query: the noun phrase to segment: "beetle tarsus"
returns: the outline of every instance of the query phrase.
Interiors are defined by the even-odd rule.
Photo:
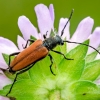
[[[16,73],[16,75],[12,84],[9,91],[6,95],[7,97],[8,95],[11,91],[13,86],[16,81],[18,75],[25,72],[31,68],[35,63],[32,64],[28,67],[27,67],[24,69]]]
[[[9,62],[8,65],[10,69],[11,56],[17,55],[21,52],[16,52],[9,55]]]
[[[50,58],[51,63],[50,68],[51,73],[54,75],[57,75],[53,73],[52,69],[53,59],[51,55],[49,53],[48,55]]]
[[[16,81],[17,77],[19,73],[16,73],[16,75],[12,84],[9,91],[6,95],[7,97],[8,95],[11,91],[13,86]]]
[[[28,39],[26,43],[25,47],[23,47],[23,49],[27,48],[28,43],[31,42],[33,43],[35,41],[32,39]]]
[[[66,58],[66,56],[61,52],[53,50],[50,50],[58,54],[60,54],[67,60],[75,60],[70,58]]]

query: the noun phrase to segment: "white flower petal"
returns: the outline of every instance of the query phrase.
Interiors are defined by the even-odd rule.
[[[4,75],[5,74],[0,74],[0,89],[4,89],[2,88],[7,85],[12,83],[13,82]]]
[[[30,39],[31,34],[32,35],[36,38],[38,39],[38,34],[37,30],[29,20],[28,18],[24,16],[20,16],[18,19],[18,25],[20,30],[23,35],[24,39],[26,40]]]
[[[16,52],[18,52],[19,51],[16,46],[13,42],[5,38],[1,37],[0,38],[0,52],[3,53],[10,54]]]
[[[5,61],[0,61],[0,68],[7,69],[8,67],[8,66]]]
[[[53,4],[50,4],[49,9],[52,21],[53,21],[53,25],[54,23],[55,17],[54,13],[54,9]]]
[[[0,70],[0,74],[4,74],[2,70]]]
[[[23,49],[24,46],[25,48],[26,42],[22,37],[18,35],[17,43],[20,50],[21,52]]]
[[[15,44],[11,41],[5,38],[1,37],[0,38],[0,68],[4,68],[4,69],[8,68],[8,66],[5,61],[2,55],[2,53],[8,54],[8,55],[12,53],[17,52],[19,51]]]
[[[0,100],[10,100],[10,99],[6,97],[0,96]]]
[[[100,59],[100,54],[97,54],[96,58],[94,59],[96,60]],[[100,51],[99,50],[99,52],[100,52]]]
[[[90,41],[89,45],[93,46],[94,48],[98,48],[98,47],[100,44],[100,27],[97,27],[94,31],[90,36],[90,38],[89,36]],[[94,51],[94,49],[90,48],[88,50],[88,54]]]
[[[88,17],[87,17],[83,19],[79,24],[77,28],[70,41],[77,42],[83,42],[88,38],[91,33],[94,22],[94,20],[92,18]],[[74,44],[68,44],[68,50],[70,50],[76,46],[78,45]]]
[[[58,33],[60,37],[61,35],[61,33],[65,25],[68,20],[67,18],[61,18],[59,24],[59,28]],[[65,29],[64,30],[63,37],[62,35],[63,40],[65,37],[68,41],[70,37],[69,29],[70,23],[69,21]]]
[[[100,78],[98,81],[97,79],[95,83],[98,85],[100,85]]]
[[[0,68],[7,69],[8,67],[8,66],[4,59],[2,55],[2,53],[0,53]]]
[[[92,18],[88,17],[84,19],[79,23],[79,24],[76,30],[71,39],[73,41],[82,42],[86,40],[91,33],[93,26],[94,22]]]
[[[46,8],[48,7],[42,4],[37,4],[39,5],[35,6],[35,10],[37,17],[38,24],[40,31],[41,35],[43,36],[44,33],[45,35],[48,31],[47,37],[49,37],[51,30],[51,29],[55,29],[53,27],[53,22],[48,8]]]

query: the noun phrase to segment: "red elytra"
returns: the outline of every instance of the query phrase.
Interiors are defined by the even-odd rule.
[[[12,62],[10,64],[10,69],[11,67],[12,71],[16,71],[15,72],[25,68],[30,65],[44,58],[45,57],[47,57],[45,56],[49,53],[48,52],[47,48],[42,45],[43,43],[43,41],[41,40],[36,40],[35,42],[31,44],[28,48],[24,48],[26,49],[24,50],[16,56]]]

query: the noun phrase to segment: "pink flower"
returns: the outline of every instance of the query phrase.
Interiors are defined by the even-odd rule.
[[[36,27],[32,24],[28,18],[23,15],[18,18],[18,25],[21,32],[23,36],[23,38],[20,36],[19,35],[17,41],[18,45],[18,49],[13,42],[5,38],[1,37],[0,38],[0,68],[8,69],[8,65],[5,62],[3,58],[2,53],[10,54],[16,52],[21,51],[23,50],[23,46],[25,46],[27,40],[31,38],[30,37],[31,35],[35,37],[37,39],[42,39],[43,41],[43,35],[47,33],[47,37],[49,37],[52,30],[54,31],[54,20],[55,18],[53,5],[51,3],[49,7],[49,8],[43,4],[37,4],[39,5],[35,6],[35,10],[37,18],[38,28],[39,26],[39,33]],[[94,20],[92,18],[88,17],[86,17],[80,22],[77,28],[72,37],[70,37],[70,33],[69,29],[70,25],[70,22],[69,22],[64,31],[64,33],[62,37],[63,39],[66,38],[68,40],[76,42],[83,42],[88,39],[90,39],[90,45],[96,48],[99,46],[100,42],[100,27],[95,28],[95,29],[92,33],[93,23],[94,25]],[[5,85],[10,84],[13,82],[7,78],[3,73],[1,70],[0,79],[0,89],[2,89]],[[61,18],[59,22],[58,35],[61,35],[61,32],[64,26],[68,19],[69,18]],[[68,48],[67,46],[68,51],[72,49],[77,45],[75,44],[68,44]],[[92,50],[94,49],[89,48],[88,53],[88,54],[94,51]],[[4,100],[3,98],[2,100]]]
[[[94,25],[94,20],[92,18],[88,17],[87,17],[83,19],[79,24],[75,32],[71,38],[68,40],[76,42],[81,42],[81,43],[88,39],[90,39],[90,41],[89,45],[94,46],[92,47],[97,48],[98,47],[100,43],[100,38],[99,40],[100,36],[100,27],[95,28],[95,29],[92,33],[93,23]],[[69,50],[73,49],[76,45],[77,44],[68,44],[68,50]],[[88,54],[93,52],[94,51],[91,47],[90,49],[89,47]]]
[[[49,33],[47,35],[48,38],[50,35],[51,30],[55,31],[54,30],[54,9],[52,3],[49,7],[49,9],[47,8],[48,7],[42,4],[37,4],[39,5],[35,6],[35,11],[37,16],[37,20],[40,32],[37,32],[37,30],[29,20],[29,19],[24,16],[20,16],[18,20],[18,24],[19,28],[22,33],[25,40],[29,39],[30,37],[30,35],[32,35],[36,38],[38,39],[40,39],[38,38],[43,39],[43,34]],[[62,37],[63,39],[66,38],[68,40],[76,42],[84,42],[85,40],[90,39],[90,45],[96,48],[99,46],[100,42],[99,36],[100,32],[100,27],[95,28],[94,32],[92,34],[93,23],[94,25],[94,20],[92,19],[93,18],[87,17],[83,19],[79,24],[77,28],[72,37],[70,37],[70,33],[69,29],[70,25],[70,22],[69,22],[64,31],[64,33]],[[58,35],[61,35],[61,32],[64,26],[68,19],[69,18],[61,18],[59,22]],[[68,44],[68,48],[67,46],[68,51],[72,49],[77,45],[75,44]],[[94,51],[91,47],[90,49],[89,47],[88,54]],[[95,40],[96,38],[96,42]]]
[[[10,100],[10,99],[6,97],[0,96],[0,100]]]

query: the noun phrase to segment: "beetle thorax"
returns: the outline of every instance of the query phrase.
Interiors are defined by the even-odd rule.
[[[43,45],[49,50],[53,49],[54,48],[58,45],[63,45],[64,43],[60,36],[56,35],[55,37],[51,37],[46,39],[43,41]]]

